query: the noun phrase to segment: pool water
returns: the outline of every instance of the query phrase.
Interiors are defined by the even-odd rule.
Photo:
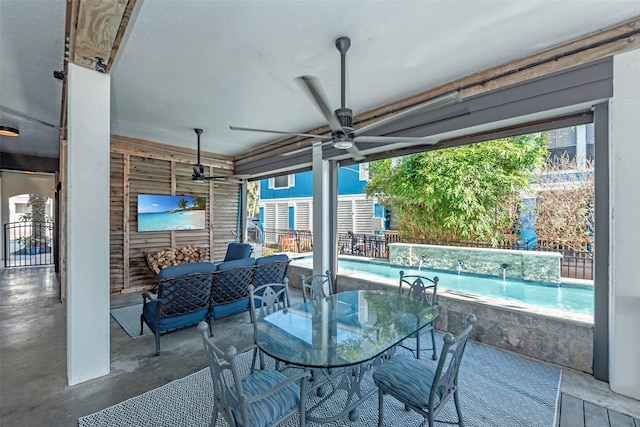
[[[510,279],[504,280],[497,277],[476,275],[436,270],[409,268],[381,262],[362,261],[340,258],[339,263],[339,269],[398,280],[401,269],[406,274],[422,274],[430,277],[439,276],[438,288],[470,294],[498,298],[509,301],[516,301],[547,308],[557,309],[574,313],[593,315],[594,295],[592,286],[566,283],[558,284]]]

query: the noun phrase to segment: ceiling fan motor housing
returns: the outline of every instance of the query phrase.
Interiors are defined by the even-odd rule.
[[[334,113],[344,129],[344,133],[340,132],[332,132],[334,140],[332,144],[334,148],[345,149],[350,149],[353,145],[353,114],[352,109],[346,108],[335,109]]]

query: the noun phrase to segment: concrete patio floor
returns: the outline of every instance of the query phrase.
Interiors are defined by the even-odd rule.
[[[154,356],[155,344],[153,334],[133,339],[111,317],[111,374],[71,387],[67,386],[66,369],[66,306],[59,302],[58,283],[52,267],[32,267],[0,270],[0,426],[77,426],[78,418],[92,413],[202,369],[206,363],[201,341],[195,327],[161,337],[161,356]],[[562,392],[635,418],[640,418],[640,402],[618,396],[611,392],[606,384],[595,381],[591,376],[563,369]],[[251,343],[253,331],[248,312],[215,321],[213,342],[224,348],[232,344],[241,348]],[[142,300],[139,293],[112,296],[111,308],[140,304]],[[292,302],[302,301],[299,291],[293,290]]]

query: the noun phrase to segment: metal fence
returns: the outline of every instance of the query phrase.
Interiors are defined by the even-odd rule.
[[[4,237],[3,242],[4,266],[9,267],[47,265],[54,263],[53,248],[54,224],[50,222],[26,221],[28,222],[17,222],[4,224]]]
[[[414,239],[402,238],[392,232],[383,235],[355,234],[351,232],[338,233],[337,247],[339,254],[360,256],[374,258],[389,259],[389,243],[406,243],[485,248],[515,250],[552,251],[562,254],[561,267],[561,276],[567,278],[593,280],[593,244],[580,245],[588,250],[580,250],[570,249],[566,242],[560,242],[554,243],[546,240],[543,245],[530,245],[527,241],[523,242],[515,236],[507,236],[501,241],[495,244],[479,242],[439,241],[428,239]],[[265,248],[272,252],[312,252],[312,233],[308,230],[288,230],[264,229]]]

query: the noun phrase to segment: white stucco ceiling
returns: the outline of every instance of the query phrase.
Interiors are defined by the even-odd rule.
[[[640,1],[313,1],[247,1],[139,0],[111,71],[111,131],[115,134],[195,149],[195,126],[204,129],[201,141],[203,150],[233,157],[276,139],[278,135],[231,131],[229,125],[275,129],[304,132],[326,123],[297,80],[298,75],[318,76],[332,108],[340,107],[340,57],[333,43],[338,36],[349,36],[353,44],[347,54],[347,104],[356,114],[470,74],[551,47],[640,15]],[[52,77],[52,71],[62,68],[65,0],[28,1],[0,0],[1,48],[1,124],[26,129],[18,144],[1,136],[2,151],[27,152],[57,148],[57,131],[40,123],[7,113],[8,109],[45,122],[58,124],[61,83]]]

